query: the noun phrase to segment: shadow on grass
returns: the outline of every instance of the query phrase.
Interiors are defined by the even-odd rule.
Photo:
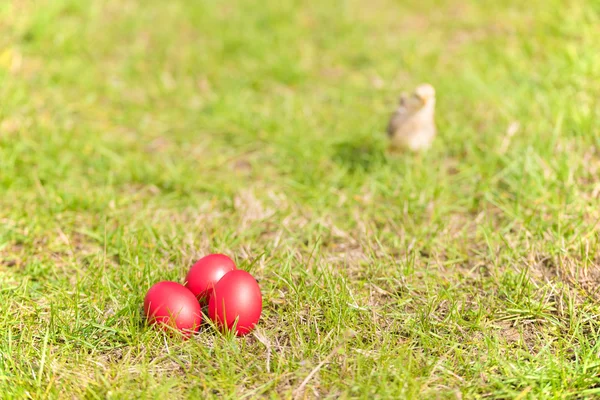
[[[351,172],[368,172],[385,164],[386,160],[384,149],[380,144],[365,139],[364,141],[342,142],[335,145],[334,149],[333,160],[346,168]]]

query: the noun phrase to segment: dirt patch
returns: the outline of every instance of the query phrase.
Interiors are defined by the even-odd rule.
[[[245,190],[238,193],[234,198],[234,205],[235,209],[239,214],[241,218],[241,222],[240,229],[246,229],[253,223],[257,221],[265,220],[274,215],[276,210],[268,207],[265,207],[261,201],[257,199],[252,190]]]
[[[33,264],[51,262],[53,270],[75,281],[77,266],[89,264],[89,258],[103,253],[104,249],[101,244],[86,235],[76,231],[66,233],[59,228],[42,236],[31,238],[29,232],[22,232],[23,239],[16,239],[0,250],[0,269],[6,269],[17,272]]]
[[[23,245],[13,243],[1,249],[0,250],[0,267],[6,267],[8,268],[19,267],[22,265],[24,249]]]
[[[596,301],[600,301],[600,256],[588,254],[584,260],[581,256],[567,255],[561,255],[553,256],[542,254],[534,254],[530,256],[530,275],[535,279],[545,281],[563,282],[573,289],[577,296],[589,297]]]
[[[534,323],[530,321],[497,321],[494,325],[493,330],[498,340],[503,341],[508,344],[513,344],[523,346],[530,351],[533,351],[538,340],[538,335],[539,327],[536,327]]]

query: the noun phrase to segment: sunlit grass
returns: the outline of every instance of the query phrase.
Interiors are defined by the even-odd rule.
[[[600,9],[591,1],[478,2],[474,1],[370,2],[235,2],[23,0],[0,4],[0,363],[0,393],[7,398],[190,398],[218,397],[531,398],[593,397],[599,394],[598,329],[600,142],[597,95],[600,89]],[[145,291],[158,280],[181,280],[195,259],[215,251],[227,253],[259,279],[263,293],[264,315],[255,334],[241,339],[224,337],[208,327],[184,343],[145,326],[140,309]],[[385,154],[385,125],[400,92],[426,80],[437,88],[439,137],[428,154],[392,158]]]

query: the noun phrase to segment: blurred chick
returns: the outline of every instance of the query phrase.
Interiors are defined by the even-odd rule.
[[[397,151],[401,150],[422,151],[427,150],[431,145],[436,134],[436,127],[434,119],[435,115],[435,90],[431,84],[420,84],[411,96],[406,95],[405,93],[401,95],[398,107],[395,112],[391,117],[387,129],[388,136],[390,140],[389,151]]]

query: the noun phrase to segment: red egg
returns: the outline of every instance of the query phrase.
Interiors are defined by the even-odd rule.
[[[233,260],[227,256],[222,254],[211,254],[202,258],[191,267],[186,277],[186,287],[204,304],[210,295],[212,289],[219,280],[227,273],[236,269],[236,266]]]
[[[198,331],[202,321],[200,306],[196,298],[191,291],[179,283],[168,281],[163,281],[157,283],[150,288],[147,293],[144,300],[144,310],[148,323],[161,325],[165,330],[175,329],[182,333],[185,337],[191,336],[194,332]]]
[[[253,276],[247,272],[242,270],[234,270],[224,275],[215,286],[212,295],[210,296],[208,309],[209,317],[219,326],[229,330],[233,329],[235,324],[236,336],[242,336],[247,334],[253,330],[260,318],[262,309],[262,297],[259,285]]]

